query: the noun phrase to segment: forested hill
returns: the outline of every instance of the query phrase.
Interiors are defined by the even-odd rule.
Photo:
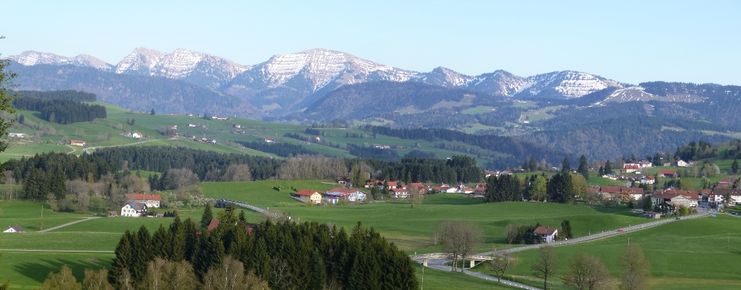
[[[19,96],[12,101],[15,108],[39,112],[39,117],[44,120],[62,124],[66,124],[91,121],[97,118],[106,118],[107,115],[105,107],[100,105],[86,104],[81,102],[93,102],[97,99],[94,94],[69,90],[64,91],[20,91],[16,93]]]

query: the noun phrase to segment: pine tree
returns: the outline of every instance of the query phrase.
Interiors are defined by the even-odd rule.
[[[169,258],[172,252],[172,237],[171,239],[170,234],[161,223],[159,227],[152,236],[151,244],[152,252],[153,257],[158,257],[164,259]]]
[[[589,178],[589,169],[587,160],[586,156],[582,155],[581,156],[579,160],[579,166],[577,170],[578,172],[579,173],[587,179]]]
[[[130,266],[129,270],[134,281],[140,281],[144,276],[148,262],[152,260],[153,250],[151,246],[151,237],[146,227],[141,226],[132,240],[135,243],[132,243],[133,252],[132,263]]]
[[[610,160],[607,160],[604,167],[604,174],[612,174],[613,172],[612,166]]]
[[[571,225],[569,220],[563,220],[561,224],[562,238],[567,238],[565,239],[573,238],[573,235]]]
[[[732,173],[735,174],[737,174],[739,171],[739,167],[737,159],[734,159],[733,163],[732,163],[730,168]]]
[[[167,258],[172,261],[179,262],[184,260],[185,254],[185,245],[186,241],[184,225],[180,220],[179,216],[176,216],[173,222],[170,226],[169,233],[169,237],[171,246],[168,248],[169,252],[167,255]]]
[[[217,235],[203,235],[200,240],[199,246],[195,255],[194,264],[194,269],[197,276],[202,279],[208,270],[211,268],[221,264],[225,254],[223,245]]]
[[[569,158],[564,158],[562,162],[562,166],[561,171],[563,173],[569,173],[571,170],[570,163],[568,159]]]
[[[239,216],[238,220],[242,223],[243,223],[243,224],[247,222],[244,210],[240,210]]]
[[[200,225],[202,230],[205,230],[208,226],[213,218],[213,212],[212,214],[211,204],[207,203],[203,212]]]
[[[131,243],[132,239],[132,234],[127,230],[123,235],[118,244],[115,250],[115,257],[108,273],[108,280],[112,285],[120,287],[120,283],[119,278],[122,277],[124,272],[128,272],[128,268],[133,264],[133,259],[132,255],[133,251]]]
[[[195,254],[197,250],[198,244],[198,231],[194,222],[189,218],[184,222],[183,228],[184,242],[183,248],[184,246],[183,258],[189,262],[193,262]]]

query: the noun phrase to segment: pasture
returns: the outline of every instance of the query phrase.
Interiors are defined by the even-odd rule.
[[[741,255],[741,218],[722,216],[681,221],[659,227],[608,239],[581,244],[556,248],[558,277],[566,270],[568,263],[575,255],[583,253],[599,257],[608,267],[614,279],[618,279],[622,272],[620,260],[625,248],[628,243],[640,245],[651,264],[652,277],[649,283],[650,289],[741,289],[741,269],[738,265]],[[530,266],[537,257],[537,251],[527,251],[514,255],[517,264],[510,274],[516,280],[536,286],[542,286],[542,280],[532,276]],[[553,289],[567,289],[558,278],[552,280]]]

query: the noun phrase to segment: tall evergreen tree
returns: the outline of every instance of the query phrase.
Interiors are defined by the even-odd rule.
[[[733,159],[735,160],[733,161],[730,168],[732,173],[735,174],[737,174],[739,171],[739,167],[737,159]]]
[[[213,215],[210,203],[207,203],[205,207],[204,211],[202,215],[200,225],[202,230],[206,229],[213,218]]]
[[[577,172],[583,176],[584,176],[585,180],[589,178],[589,168],[587,159],[585,155],[581,155],[580,159],[579,160],[579,166],[577,170]]]
[[[123,235],[118,244],[115,250],[115,256],[112,262],[112,264],[108,273],[108,280],[111,284],[120,288],[120,283],[119,278],[124,276],[124,272],[129,272],[128,268],[133,264],[133,251],[131,243],[132,241],[132,234],[127,230]]]
[[[563,173],[569,173],[571,170],[570,163],[568,159],[568,157],[565,157],[562,162],[562,166],[561,171]]]
[[[164,226],[160,224],[159,228],[155,232],[152,236],[151,242],[152,250],[152,257],[158,257],[164,259],[168,259],[172,253],[172,239],[169,232],[165,230]]]
[[[170,225],[169,232],[170,244],[168,256],[168,259],[172,261],[179,262],[185,259],[185,243],[186,245],[185,227],[183,223],[181,222],[180,217],[176,215],[175,219]]]
[[[183,227],[184,243],[184,249],[183,258],[189,262],[193,262],[195,254],[197,250],[198,244],[198,230],[195,223],[189,218],[185,220]]]
[[[225,254],[223,244],[217,235],[205,235],[201,236],[199,245],[193,263],[195,272],[199,279],[203,279],[203,277],[209,269],[222,263]]]

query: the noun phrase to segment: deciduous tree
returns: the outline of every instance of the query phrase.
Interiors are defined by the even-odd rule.
[[[650,265],[643,252],[641,247],[636,244],[629,244],[621,260],[624,269],[620,285],[620,289],[627,290],[638,290],[647,289],[647,281],[650,276]]]
[[[548,279],[553,276],[556,272],[556,268],[557,264],[555,252],[552,246],[544,246],[539,249],[539,255],[535,263],[531,265],[531,269],[535,276],[543,279],[543,286],[544,290],[548,290]]]
[[[610,275],[606,266],[597,257],[581,254],[575,257],[571,262],[567,271],[562,278],[563,283],[576,289],[583,290],[605,289],[610,284]]]

